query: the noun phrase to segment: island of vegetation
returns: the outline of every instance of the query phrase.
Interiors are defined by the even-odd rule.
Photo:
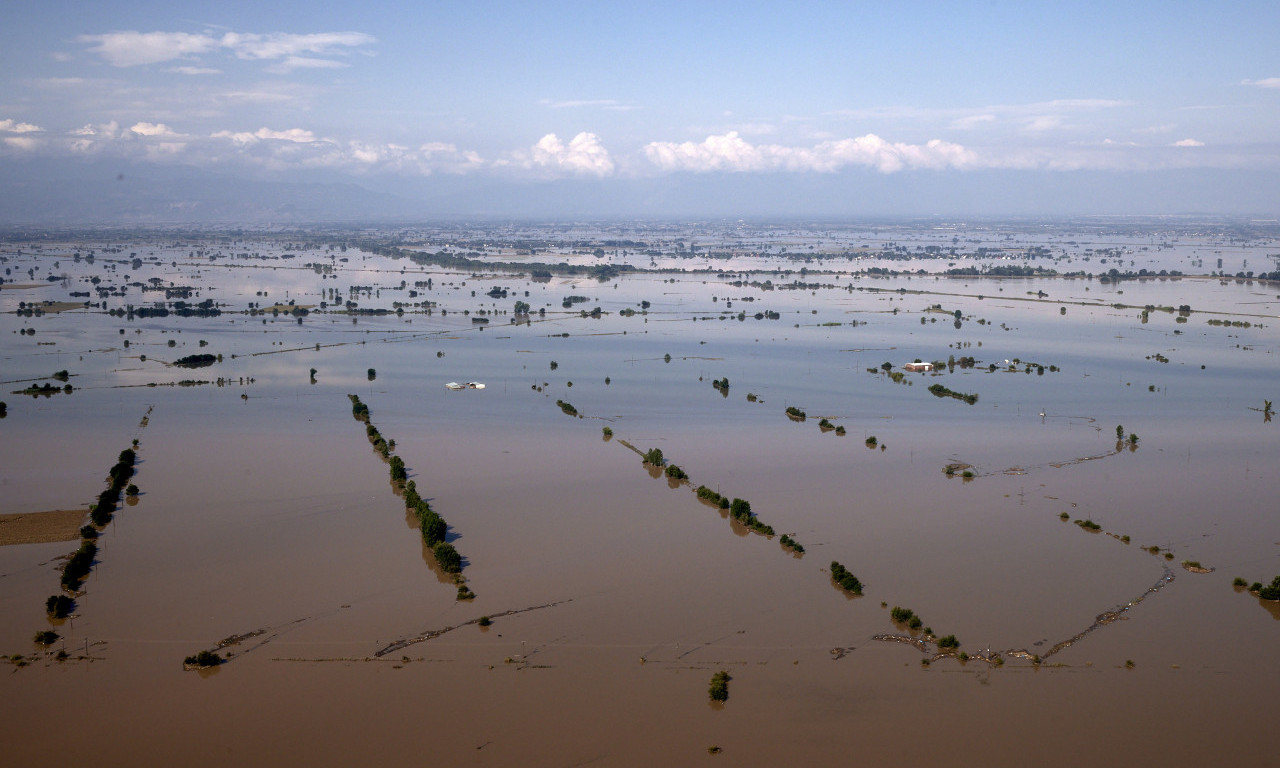
[[[831,576],[834,583],[841,589],[850,594],[859,596],[863,594],[863,586],[859,579],[844,566],[836,561],[832,561],[830,566]]]
[[[726,702],[729,694],[728,689],[728,682],[732,679],[727,671],[723,670],[717,672],[712,676],[709,687],[709,696],[711,701],[716,702]]]
[[[940,384],[933,384],[928,388],[931,393],[937,397],[950,397],[961,401],[971,405],[978,401],[978,395],[955,392]]]

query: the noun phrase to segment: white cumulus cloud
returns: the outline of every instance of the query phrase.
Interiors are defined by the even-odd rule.
[[[554,133],[547,134],[538,141],[523,160],[522,165],[527,168],[538,168],[561,171],[582,175],[608,176],[614,172],[614,163],[596,135],[588,132],[580,132],[566,144]]]
[[[925,144],[891,143],[874,134],[822,142],[811,147],[750,144],[734,131],[721,135],[713,135],[701,142],[651,142],[644,147],[644,154],[652,164],[662,171],[717,171],[746,172],[751,171],[834,172],[846,166],[870,166],[884,173],[891,173],[904,169],[962,167],[973,165],[977,160],[972,152],[960,145],[935,139]]]
[[[0,142],[3,146],[25,151],[35,151],[41,144],[40,134],[44,133],[43,129],[36,125],[29,123],[16,121],[12,119],[0,120]]]
[[[0,132],[20,134],[42,132],[40,127],[30,123],[20,122],[10,119],[0,120]]]
[[[166,125],[161,123],[138,122],[129,129],[133,133],[142,136],[154,137],[163,136],[176,136],[175,132]]]
[[[1187,138],[1174,142],[1172,146],[1179,147],[1201,147],[1205,146],[1204,142],[1191,138]]]
[[[270,140],[278,140],[299,143],[309,143],[319,141],[313,132],[303,129],[295,128],[278,131],[264,127],[252,132],[235,132],[224,130],[213,133],[210,137],[229,139],[238,144],[243,145]]]

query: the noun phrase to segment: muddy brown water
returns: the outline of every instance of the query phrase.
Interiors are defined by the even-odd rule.
[[[1275,293],[1242,284],[1190,280],[1123,284],[1121,297],[1093,282],[876,280],[862,285],[972,293],[973,297],[739,289],[699,277],[658,284],[651,276],[542,285],[503,279],[549,313],[519,327],[500,314],[481,332],[462,313],[496,303],[445,283],[468,277],[433,272],[444,315],[335,316],[127,319],[76,310],[37,318],[0,315],[4,381],[70,370],[74,392],[41,399],[5,394],[0,486],[5,514],[88,506],[119,451],[139,439],[138,504],[120,507],[70,620],[50,625],[43,601],[57,590],[63,543],[0,547],[0,652],[27,657],[0,681],[6,763],[184,764],[195,765],[446,761],[493,765],[900,762],[906,759],[962,765],[1222,764],[1269,766],[1280,744],[1269,719],[1280,663],[1273,652],[1280,621],[1230,580],[1267,581],[1280,570],[1276,428],[1257,409],[1276,394],[1278,337]],[[449,530],[477,599],[464,603],[436,572],[345,395],[357,393]],[[326,281],[310,271],[168,266],[228,303],[317,300],[320,287],[402,279],[394,262]],[[963,650],[1005,652],[1003,667],[946,659],[922,668],[920,651],[871,637],[901,631],[888,617],[891,606],[911,607],[937,635],[956,634]],[[698,483],[749,501],[758,518],[806,546],[800,559],[695,499]],[[1110,306],[1113,301],[1248,309],[1254,328],[1226,328]],[[1174,581],[1038,667],[1007,651],[1043,652],[1145,593],[1170,565]],[[975,355],[981,368],[891,380],[867,367]],[[643,451],[656,447],[692,477],[688,487],[653,478],[623,440]],[[183,671],[182,657],[257,630],[211,673]],[[866,585],[861,599],[837,592],[826,569],[837,559]],[[561,313],[559,298],[578,292],[609,313],[598,321]],[[996,300],[1037,291],[1103,302],[1091,307]],[[728,704],[713,710],[706,689],[717,669],[732,674]],[[220,364],[184,372],[163,362],[198,352],[224,355]],[[51,627],[70,660],[42,656],[30,638]],[[379,658],[387,644],[458,624],[460,628]],[[921,310],[938,302],[967,316],[960,329]],[[1014,358],[1062,368],[1042,375],[1002,370]],[[933,382],[980,397],[974,406],[927,392]],[[1137,449],[1115,451],[1115,425],[1140,435]],[[974,465],[973,480],[943,474],[952,461]],[[446,381],[484,381],[485,390],[447,391]],[[224,377],[224,386],[145,386]],[[536,605],[481,628],[467,621]],[[1217,568],[1209,575],[1176,568],[1186,558]],[[649,315],[618,316],[644,299],[654,302]],[[847,428],[844,438],[817,428],[822,417]],[[563,415],[555,400],[571,402],[584,418]],[[787,419],[787,405],[807,412],[804,423]],[[1100,534],[1071,524],[1091,518]],[[728,377],[727,398],[710,386]],[[10,311],[21,290],[0,297]]]

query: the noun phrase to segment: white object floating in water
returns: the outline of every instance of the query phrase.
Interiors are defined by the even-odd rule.
[[[445,385],[449,390],[478,389],[485,389],[485,384],[477,382],[469,382],[465,384],[461,384],[456,382],[450,382]]]
[[[450,382],[445,385],[447,389],[454,390],[461,390],[465,388],[464,385],[460,384],[456,382]]]

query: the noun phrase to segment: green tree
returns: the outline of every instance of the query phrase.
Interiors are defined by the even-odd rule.
[[[224,659],[215,652],[203,650],[193,656],[189,656],[184,659],[184,665],[193,667],[206,668],[217,666],[223,663]]]
[[[447,542],[441,541],[433,546],[432,550],[435,558],[441,569],[448,573],[460,573],[462,569],[462,563],[461,556],[452,545]]]
[[[62,594],[50,596],[46,602],[46,608],[47,612],[52,618],[59,619],[65,618],[69,616],[74,607],[74,600],[66,595]]]
[[[426,544],[433,547],[438,544],[443,542],[447,533],[447,524],[442,517],[428,507],[420,517],[420,528],[423,539]]]
[[[723,702],[727,701],[728,695],[728,682],[732,679],[727,671],[723,670],[717,672],[712,676],[709,687],[709,696],[712,701],[719,702]]]
[[[836,561],[832,561],[830,568],[832,577],[834,581],[839,587],[845,591],[855,595],[861,595],[863,586],[856,576],[847,570],[843,565]]]
[[[398,456],[392,456],[390,459],[390,476],[393,482],[402,483],[407,480],[407,469],[402,459]]]

